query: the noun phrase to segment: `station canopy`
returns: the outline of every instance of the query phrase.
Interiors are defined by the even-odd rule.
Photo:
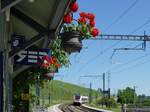
[[[15,49],[13,50],[9,53],[10,57],[13,57],[19,53],[19,52],[32,46],[37,46],[40,48],[44,48],[48,47],[48,40],[53,39],[56,37],[59,32],[62,25],[62,23],[63,17],[66,12],[71,1],[72,0],[20,0],[17,4],[11,7],[10,10],[11,18],[10,16],[11,26],[11,35],[15,34],[24,36],[26,41],[21,48]],[[18,66],[20,67],[15,66],[14,71],[14,76],[16,76],[16,75],[29,67],[23,65],[22,67]]]

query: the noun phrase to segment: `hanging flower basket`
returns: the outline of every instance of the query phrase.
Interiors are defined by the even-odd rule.
[[[82,46],[83,46],[81,41],[85,39],[94,38],[99,35],[99,31],[96,27],[95,29],[95,15],[92,13],[81,12],[79,13],[79,17],[78,19],[74,19],[73,17],[73,13],[77,12],[79,7],[77,2],[75,1],[77,0],[72,0],[72,2],[69,7],[69,9],[64,16],[63,21],[64,23],[61,31],[62,47],[69,53],[76,52],[80,52],[81,48],[82,50]]]
[[[52,72],[48,73],[43,74],[43,76],[50,80],[52,80],[54,77],[54,73]]]
[[[51,70],[46,68],[40,68],[42,67],[38,68],[40,73],[41,78],[51,80],[53,79],[55,73],[57,73],[57,70],[53,71],[55,70]]]
[[[81,37],[81,33],[78,31],[67,31],[69,32],[65,32],[61,34],[60,34],[62,41],[61,45],[64,49],[66,51],[69,53],[76,52],[80,52],[80,49],[81,51],[83,44],[82,46]]]
[[[59,64],[57,59],[55,58],[57,57],[51,56],[52,57],[47,56],[43,56],[42,59],[42,61],[39,68],[40,73],[42,77],[50,79],[50,80],[53,79],[54,75],[54,73],[57,73],[59,68],[60,68],[61,65]]]

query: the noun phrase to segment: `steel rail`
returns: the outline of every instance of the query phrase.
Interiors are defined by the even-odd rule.
[[[64,112],[103,112],[101,111],[95,110],[81,106],[75,106],[71,104],[62,104],[64,105],[60,105],[59,108]]]

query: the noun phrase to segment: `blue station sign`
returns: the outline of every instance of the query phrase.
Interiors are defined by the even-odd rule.
[[[34,50],[29,49],[25,50],[24,50],[18,53],[19,54],[14,57],[14,62],[15,64],[30,65],[36,65],[41,62],[43,56],[47,56],[45,55],[51,56],[51,50],[49,49],[38,49]]]

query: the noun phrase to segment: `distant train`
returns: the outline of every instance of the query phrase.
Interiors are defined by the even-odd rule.
[[[83,96],[79,94],[75,94],[73,98],[73,104],[76,105],[80,105],[88,102],[88,96]]]

